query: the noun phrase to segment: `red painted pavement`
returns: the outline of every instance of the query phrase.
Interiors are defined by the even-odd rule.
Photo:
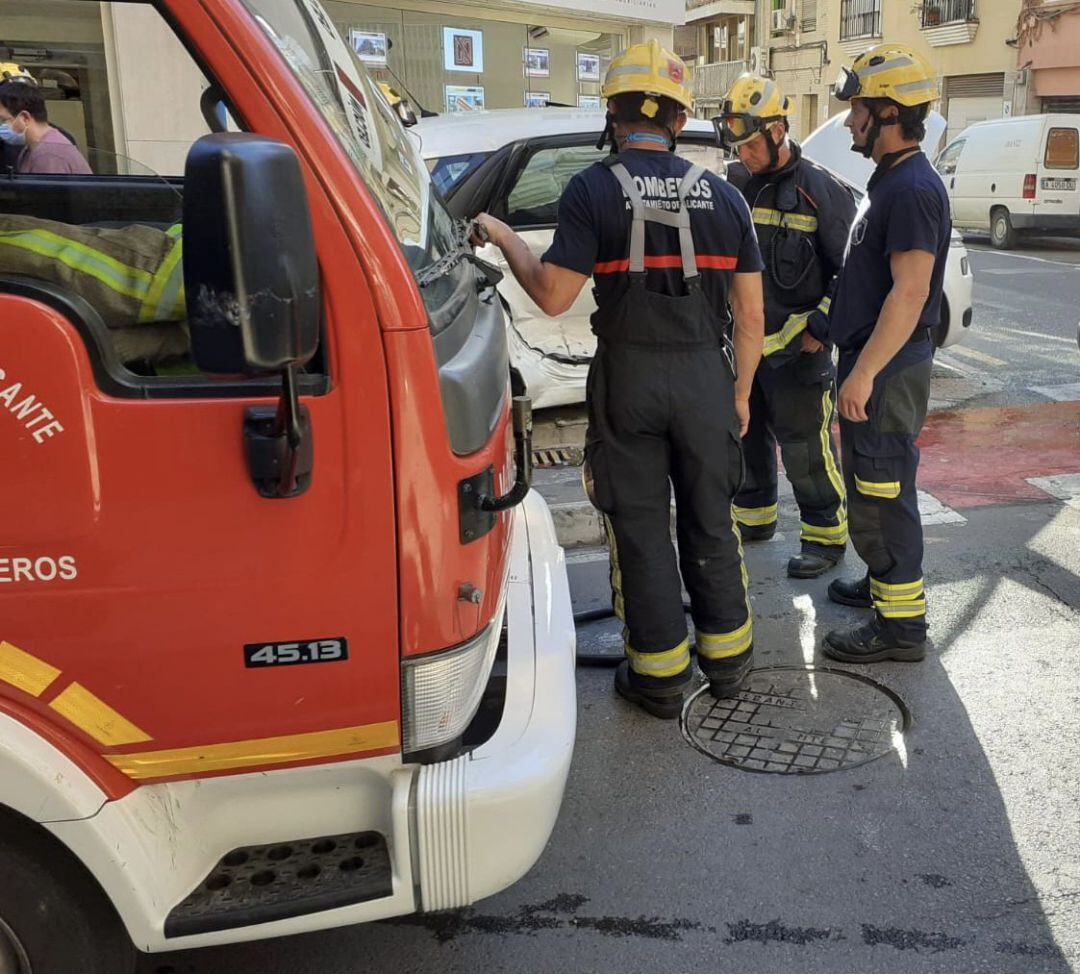
[[[1055,499],[1026,482],[1025,478],[1080,473],[1080,402],[1068,402],[997,408],[969,409],[931,413],[917,443],[922,451],[917,486],[952,508],[967,508],[997,504],[1047,502]]]

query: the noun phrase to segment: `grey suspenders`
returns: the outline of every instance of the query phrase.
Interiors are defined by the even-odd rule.
[[[646,206],[629,172],[621,162],[608,163],[608,168],[618,180],[632,207],[632,218],[629,273],[643,273],[645,269],[645,222],[650,221],[678,229],[683,273],[686,280],[698,277],[695,249],[691,232],[690,211],[686,204],[691,189],[706,171],[701,165],[693,165],[680,182],[679,193],[680,209],[674,212]]]

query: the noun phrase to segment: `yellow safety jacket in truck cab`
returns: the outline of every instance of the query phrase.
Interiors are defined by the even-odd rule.
[[[122,361],[144,360],[159,361],[187,353],[187,334],[180,324],[186,317],[183,277],[181,225],[177,224],[165,229],[144,225],[110,228],[83,226],[19,215],[0,214],[0,275],[18,275],[47,280],[85,299],[101,315]]]

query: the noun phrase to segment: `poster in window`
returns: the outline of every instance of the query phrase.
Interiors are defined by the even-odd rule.
[[[578,107],[585,109],[594,109],[599,110],[601,107],[601,97],[598,95],[578,95]]]
[[[526,108],[541,108],[546,107],[551,97],[550,92],[536,91],[526,91],[524,97],[524,103]]]
[[[526,77],[549,77],[550,71],[550,53],[549,49],[530,48],[526,46],[523,50],[524,73]]]
[[[387,56],[388,46],[386,33],[352,29],[349,35],[350,43],[360,60],[372,66],[385,67],[387,63]]]
[[[451,114],[481,110],[485,108],[485,90],[483,86],[468,86],[446,85],[445,90],[446,111]]]
[[[445,70],[480,74],[484,71],[483,46],[483,31],[449,27],[443,28],[444,64]]]
[[[592,54],[577,52],[577,77],[578,81],[600,81],[600,55]]]

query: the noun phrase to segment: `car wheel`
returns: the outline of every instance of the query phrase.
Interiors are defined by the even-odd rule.
[[[941,348],[945,340],[948,335],[950,323],[950,311],[947,299],[943,293],[941,300],[941,315],[939,323],[931,332],[931,338],[935,348]]]
[[[991,214],[991,228],[990,237],[991,243],[995,248],[1003,250],[1010,249],[1016,244],[1016,234],[1012,224],[1009,212],[1006,208],[1000,207],[993,210]]]
[[[129,974],[134,968],[137,954],[113,908],[85,868],[55,840],[18,816],[0,810],[0,952],[0,974]]]

